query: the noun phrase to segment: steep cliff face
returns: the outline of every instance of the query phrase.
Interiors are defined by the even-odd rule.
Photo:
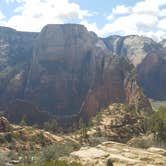
[[[165,100],[166,98],[166,51],[163,55],[161,52],[153,52],[149,54],[148,54],[142,62],[138,67],[138,73],[140,85],[144,88],[145,95],[146,94],[152,98],[158,100]]]
[[[113,57],[109,57],[105,58],[103,65],[103,72],[102,72],[100,77],[102,78],[99,84],[96,84],[88,93],[85,100],[82,105],[81,110],[81,115],[85,117],[86,118],[94,116],[96,112],[101,110],[110,104],[115,102],[118,103],[122,102],[126,102],[126,98],[125,85],[124,83],[125,79],[132,69],[132,65],[128,62],[126,58],[120,57],[115,57],[117,56]]]
[[[32,66],[31,67],[26,88],[25,99],[26,99],[37,105],[41,108],[57,115],[66,115],[78,113],[80,109],[81,105],[84,100],[89,89],[93,87],[100,81],[100,77],[102,70],[102,64],[104,56],[108,53],[108,51],[101,40],[93,33],[87,31],[86,28],[80,25],[74,25],[71,24],[67,25],[49,25],[44,28],[40,34],[38,42],[33,58]]]
[[[151,108],[148,101],[137,84],[135,78],[131,77],[131,72],[136,64],[131,59],[132,51],[134,48],[130,49],[128,48],[133,47],[131,41],[124,41],[124,39],[118,36],[102,40],[93,33],[88,31],[83,25],[70,24],[66,25],[48,25],[44,27],[40,34],[32,33],[17,32],[14,30],[6,28],[1,28],[0,45],[1,52],[0,55],[0,68],[2,69],[0,75],[1,105],[5,104],[9,106],[7,112],[9,119],[16,119],[21,110],[28,115],[26,107],[30,109],[31,114],[34,114],[40,110],[43,110],[57,116],[65,116],[79,114],[84,117],[88,118],[107,106],[111,103],[118,102],[133,104],[140,109],[147,106],[150,110]],[[15,98],[22,99],[14,102]],[[124,42],[127,42],[126,46],[122,46]],[[139,102],[136,100],[138,99],[142,100]],[[116,55],[124,55],[125,56],[118,56]],[[142,107],[139,107],[141,102]],[[142,39],[139,40],[143,43]]]
[[[113,56],[111,52],[107,49],[102,40],[98,38],[95,34],[87,31],[86,28],[80,25],[68,24],[70,25],[49,25],[44,28],[41,33],[33,57],[32,64],[27,82],[26,90],[24,95],[25,99],[36,105],[42,110],[46,110],[56,115],[67,115],[78,114],[79,112],[87,118],[94,115],[103,108],[114,102],[127,102],[127,98],[129,94],[125,92],[125,80],[133,68],[133,67],[129,62],[126,57],[121,57]]]
[[[152,39],[145,37],[135,35],[131,35],[129,36],[123,36],[125,37],[119,36],[111,36],[107,38],[103,39],[106,45],[111,51],[113,53],[120,56],[127,56],[130,61],[135,65],[133,66],[137,66],[141,63],[148,53],[158,50],[162,51],[161,50],[162,48],[160,44],[153,41]]]
[[[137,68],[138,76],[138,80],[146,95],[151,98],[161,100],[165,100],[166,98],[166,79],[165,75],[166,61],[166,50],[164,46],[164,40],[160,43],[156,43],[151,39],[146,37],[142,37],[133,35],[134,36],[128,36],[124,37],[118,36],[113,36],[103,39],[103,40],[108,48],[110,49],[112,53],[117,55],[120,56],[127,56],[131,63]]]
[[[16,30],[4,27],[0,27],[0,103],[1,105],[5,104],[10,100],[14,99],[18,97],[23,97],[24,86],[29,68],[30,62],[31,62],[33,46],[35,41],[38,34],[36,33],[17,32]]]

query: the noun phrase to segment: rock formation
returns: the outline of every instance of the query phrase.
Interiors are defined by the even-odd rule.
[[[93,32],[89,32],[83,25],[68,24],[66,25],[46,25],[40,33],[34,33],[18,32],[10,28],[0,27],[0,106],[5,107],[11,103],[17,98],[26,103],[30,103],[40,111],[46,111],[57,116],[69,116],[79,114],[84,117],[88,118],[107,106],[111,103],[118,102],[127,103],[135,106],[139,110],[151,110],[149,102],[145,96],[137,83],[137,79],[134,74],[138,72],[138,80],[146,95],[155,99],[165,99],[166,96],[165,91],[166,80],[165,79],[165,49],[161,43],[157,43],[147,37],[131,36],[122,37],[120,36],[114,36],[103,39],[97,37]],[[23,106],[21,101],[20,111]]]
[[[103,39],[108,49],[109,48],[113,54],[120,56],[127,56],[131,63],[137,68],[138,76],[138,80],[140,85],[143,89],[145,94],[149,97],[155,99],[161,100],[165,100],[166,98],[166,79],[165,75],[166,67],[166,50],[164,46],[165,40],[164,40],[160,43],[158,43],[149,38],[133,35],[129,35],[131,36],[120,37],[122,36],[111,36],[107,38]]]
[[[126,57],[113,56],[109,50],[105,46],[103,41],[97,37],[94,33],[88,32],[86,28],[81,25],[68,24],[70,25],[48,25],[44,27],[39,37],[36,48],[34,52],[32,63],[29,73],[26,87],[24,95],[25,99],[36,105],[41,109],[46,110],[56,115],[69,115],[76,114],[80,111],[83,116],[87,118],[93,115],[102,108],[106,107],[109,103],[118,102],[128,102],[127,97],[131,99],[131,94],[134,89],[130,91],[126,91],[125,82],[133,67],[129,62]],[[143,95],[141,97],[144,101]]]
[[[27,81],[27,84],[25,94],[25,99],[30,101],[41,108],[57,115],[70,115],[78,113],[80,109],[81,105],[84,100],[89,89],[93,87],[97,82],[97,77],[101,75],[102,69],[102,63],[103,59],[107,52],[107,50],[104,46],[104,43],[98,39],[96,35],[87,31],[86,28],[80,25],[74,25],[49,25],[44,28],[41,33],[35,50],[31,67]]]

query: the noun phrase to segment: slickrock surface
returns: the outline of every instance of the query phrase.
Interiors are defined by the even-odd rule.
[[[78,151],[72,152],[70,156],[70,160],[74,160],[79,161],[81,162],[83,166],[96,166],[94,165],[101,166],[106,166],[108,159],[111,159],[113,163],[113,166],[165,166],[166,164],[166,150],[164,149],[154,148],[150,148],[146,150],[133,148],[128,146],[124,144],[113,142],[105,142],[95,147],[84,147],[82,148]]]

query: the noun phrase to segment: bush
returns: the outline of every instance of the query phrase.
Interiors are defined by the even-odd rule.
[[[155,139],[161,143],[162,142],[166,143],[166,107],[163,106],[159,108],[157,112],[156,112],[148,119],[146,123],[148,130],[149,130],[154,133],[155,137]]]
[[[61,144],[57,144],[51,145],[43,149],[40,159],[40,161],[50,161],[56,159],[57,159],[62,156],[68,155],[74,150],[79,148],[78,144],[76,144],[72,142],[67,142],[69,143]]]
[[[53,119],[49,122],[45,122],[44,125],[44,129],[46,130],[54,133],[57,132],[58,128],[58,124],[56,120],[57,119]]]

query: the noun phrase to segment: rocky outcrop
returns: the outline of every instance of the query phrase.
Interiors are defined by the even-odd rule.
[[[10,125],[8,121],[5,117],[0,117],[0,133],[3,132],[8,132],[10,129]]]
[[[138,84],[136,80],[137,80],[137,79],[135,75],[135,70],[133,70],[128,76],[125,80],[125,86],[126,102],[127,104],[131,106],[129,107],[133,107],[134,110],[139,114],[145,115],[149,115],[152,112],[151,105],[148,99],[144,94],[142,90]]]
[[[83,166],[89,165],[90,166],[98,165],[99,166],[103,166],[107,165],[108,161],[111,160],[113,164],[113,166],[125,165],[126,166],[140,166],[147,165],[164,166],[166,162],[166,158],[165,156],[166,150],[157,148],[150,148],[146,150],[133,148],[121,143],[112,142],[108,141],[110,142],[105,142],[95,147],[84,147],[77,151],[71,153],[69,158],[67,158],[67,160],[80,162]]]
[[[145,111],[143,111],[139,112],[136,107],[135,109],[132,104],[127,106],[125,104],[116,103],[112,104],[101,112],[97,113],[98,114],[91,119],[91,124],[88,128],[87,130],[88,138],[90,145],[92,145],[108,140],[121,142],[126,143],[131,139],[134,137],[138,137],[138,135],[146,133],[145,132],[144,120],[145,118],[145,113],[150,114]]]

